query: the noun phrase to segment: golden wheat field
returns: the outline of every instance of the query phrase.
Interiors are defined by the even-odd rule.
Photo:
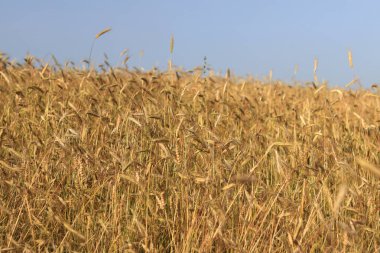
[[[380,252],[380,93],[375,90],[356,90],[332,89],[322,85],[312,87],[286,84],[275,80],[269,83],[248,78],[205,76],[199,71],[141,71],[105,66],[99,70],[44,64],[30,57],[22,64],[1,59],[0,70],[0,246],[3,252],[286,252]]]

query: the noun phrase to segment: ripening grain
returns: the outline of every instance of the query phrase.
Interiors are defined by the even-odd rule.
[[[25,64],[16,64],[3,59],[0,66],[0,249],[15,252],[54,252],[341,252],[378,252],[380,248],[380,181],[378,175],[380,160],[380,94],[364,91],[330,90],[327,86],[306,87],[292,86],[271,80],[271,85],[252,79],[239,80],[229,72],[227,78],[212,76],[203,77],[199,72],[140,72],[117,68],[105,68],[101,71],[66,68],[39,63],[37,59],[28,58]]]

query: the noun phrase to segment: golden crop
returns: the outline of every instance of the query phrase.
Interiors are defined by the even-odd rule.
[[[33,252],[213,252],[378,252],[380,248],[380,97],[378,93],[360,90],[331,89],[325,86],[311,87],[292,86],[273,81],[269,84],[248,78],[241,81],[234,77],[202,76],[200,72],[160,72],[156,70],[145,72],[109,68],[99,71],[39,64],[36,59],[28,58],[23,65],[2,60],[0,66],[0,246],[2,250]]]

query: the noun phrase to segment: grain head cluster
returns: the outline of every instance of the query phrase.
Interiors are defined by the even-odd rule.
[[[204,76],[201,71],[141,71],[103,66],[99,70],[47,64],[28,56],[22,64],[8,61],[4,56],[0,63],[0,249],[15,252],[309,252],[380,252],[380,97],[378,91],[333,89],[325,86],[308,87],[273,81],[267,83],[249,78],[239,79],[233,76]]]

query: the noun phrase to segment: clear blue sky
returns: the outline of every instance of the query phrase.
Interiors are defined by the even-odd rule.
[[[290,80],[293,74],[295,63],[299,66],[297,80],[313,80],[313,59],[318,56],[319,62],[318,76],[320,80],[324,79],[329,80],[332,85],[337,84],[343,85],[351,80],[356,73],[366,87],[375,82],[380,82],[380,1],[370,1],[339,0],[333,1],[284,0],[250,1],[199,0],[185,1],[145,0],[125,1],[60,1],[44,0],[32,1],[28,0],[20,1],[1,1],[0,29],[1,31],[0,50],[19,60],[28,52],[38,57],[49,59],[49,54],[55,54],[60,61],[71,60],[77,62],[88,57],[94,35],[106,27],[112,27],[112,31],[97,41],[94,48],[93,57],[98,64],[102,61],[104,52],[108,54],[112,64],[120,64],[122,60],[119,55],[123,49],[129,48],[131,57],[129,66],[136,66],[148,69],[156,65],[165,70],[169,57],[169,43],[171,34],[175,36],[174,63],[188,69],[202,64],[204,55],[208,57],[208,62],[214,69],[225,71],[229,66],[236,74],[263,77],[273,68],[273,77],[277,79]],[[353,53],[354,71],[348,67],[347,52],[350,48]],[[140,50],[144,50],[144,56],[139,56]]]

